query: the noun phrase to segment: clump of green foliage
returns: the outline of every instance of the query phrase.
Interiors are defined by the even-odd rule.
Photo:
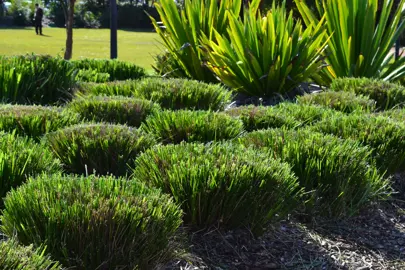
[[[71,176],[65,177],[58,175],[44,175],[29,181],[19,188],[10,192],[5,199],[5,208],[2,214],[0,228],[8,236],[14,236],[24,245],[32,244],[36,246],[47,245],[47,250],[53,258],[59,261],[66,267],[71,267],[75,269],[96,269],[101,267],[105,269],[118,269],[124,265],[129,269],[152,269],[164,257],[170,239],[174,235],[181,223],[182,212],[169,196],[161,194],[159,190],[148,188],[144,185],[132,180],[118,179],[111,177],[98,178],[91,176],[87,178]]]
[[[371,200],[384,197],[387,191],[387,183],[377,171],[371,158],[372,149],[363,146],[358,142],[340,139],[336,137],[322,134],[303,129],[297,130],[269,129],[248,133],[240,139],[240,143],[246,146],[252,146],[268,152],[270,156],[278,157],[283,161],[291,164],[292,170],[298,178],[301,187],[305,189],[305,211],[313,215],[317,214],[332,217],[339,217],[354,214],[364,205]]]
[[[301,193],[297,188],[297,180],[291,171],[289,165],[260,152],[249,149],[244,149],[236,145],[215,143],[211,145],[182,143],[177,145],[158,146],[148,150],[136,159],[133,177],[156,187],[173,196],[174,200],[181,205],[185,215],[183,221],[197,229],[206,228],[213,225],[229,229],[247,226],[254,232],[259,234],[268,222],[281,217],[293,210]]]
[[[45,138],[47,144],[56,157],[60,158],[66,172],[77,174],[91,174],[104,175],[111,174],[117,176],[122,176],[126,175],[129,169],[127,165],[135,159],[137,155],[152,146],[156,144],[156,142],[152,135],[147,134],[137,129],[122,125],[117,125],[100,123],[98,124],[87,124],[77,125],[63,129],[47,134]]]
[[[329,91],[318,93],[312,94],[308,94],[296,98],[299,104],[315,105],[319,105],[331,108],[340,111],[347,113],[358,112],[371,112],[375,110],[376,101],[364,96],[358,95],[352,92],[336,91],[338,92]]]
[[[81,120],[80,115],[72,112],[66,111],[62,108],[58,107],[38,106],[20,105],[0,105],[0,131],[12,132],[15,129],[16,134],[30,137],[38,140],[45,134],[72,125],[79,123]]]
[[[190,111],[181,110],[177,111],[163,111],[150,115],[141,126],[141,129],[153,135],[165,144],[172,143],[179,143],[183,141],[188,142],[208,142],[232,139],[238,136],[244,131],[242,122],[223,113],[217,113],[206,111]]]
[[[130,126],[139,127],[146,117],[154,112],[158,111],[161,108],[156,104],[148,100],[119,96],[86,96],[84,97],[79,97],[75,99],[69,104],[69,108],[73,111],[81,115],[85,119],[90,121],[103,122],[122,124],[126,124]]]

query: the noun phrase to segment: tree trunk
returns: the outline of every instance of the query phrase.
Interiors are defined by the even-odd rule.
[[[75,0],[69,0],[68,10],[67,11],[66,30],[67,35],[65,52],[64,57],[64,59],[69,60],[72,58],[73,42],[73,32],[74,14],[74,10]]]

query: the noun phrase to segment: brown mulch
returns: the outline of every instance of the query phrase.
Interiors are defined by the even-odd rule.
[[[373,205],[366,209],[356,216],[348,219],[331,222],[319,220],[304,224],[292,219],[273,226],[262,237],[255,239],[248,230],[224,232],[213,229],[209,231],[190,234],[190,245],[188,259],[182,259],[171,262],[165,269],[298,269],[354,269],[358,270],[373,269],[405,269],[405,201],[404,196],[395,195],[393,200]]]

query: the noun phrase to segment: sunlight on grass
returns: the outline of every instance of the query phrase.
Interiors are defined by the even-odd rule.
[[[19,29],[0,29],[0,55],[10,55],[30,53],[57,55],[63,55],[66,37],[65,29],[61,28],[44,28],[44,36],[37,36],[33,28],[23,28]],[[162,48],[157,34],[153,32],[137,32],[130,30],[118,30],[118,55],[119,59],[131,62],[150,70],[153,62],[153,56],[161,52]],[[109,40],[110,34],[109,29],[74,29],[73,59],[88,58],[109,58],[110,52]]]

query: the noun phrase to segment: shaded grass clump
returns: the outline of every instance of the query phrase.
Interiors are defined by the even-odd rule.
[[[12,189],[24,183],[29,176],[40,174],[44,172],[49,173],[61,172],[60,162],[53,157],[52,153],[48,150],[44,144],[37,144],[31,139],[23,137],[19,137],[14,133],[0,133],[0,209],[2,206],[2,198]]]
[[[181,110],[177,111],[163,111],[150,115],[141,126],[141,129],[148,133],[152,134],[161,141],[166,144],[171,143],[179,143],[183,141],[190,142],[206,142],[232,139],[240,135],[243,131],[243,123],[239,120],[231,117],[223,113],[217,113],[206,111],[190,111]]]
[[[169,196],[161,194],[159,190],[148,188],[144,185],[137,182],[111,177],[98,178],[91,176],[87,178],[71,176],[65,177],[58,175],[43,175],[28,182],[16,190],[11,191],[5,199],[5,207],[1,221],[1,230],[8,236],[14,236],[24,245],[32,244],[36,246],[47,245],[47,250],[53,258],[59,261],[66,267],[77,269],[118,269],[124,266],[129,269],[151,269],[164,257],[170,239],[175,233],[181,222],[182,212]]]
[[[371,112],[375,110],[375,101],[369,98],[364,96],[358,95],[352,92],[337,91],[337,92],[331,91],[324,92],[312,94],[308,94],[296,98],[299,104],[315,105],[319,105],[323,106],[328,107],[335,110],[340,111],[347,113],[358,112]]]
[[[150,135],[146,134],[140,130],[122,125],[117,125],[100,123],[98,124],[88,124],[78,125],[47,134],[45,140],[54,155],[60,159],[66,172],[77,174],[91,174],[104,175],[111,174],[117,176],[122,176],[126,175],[129,169],[127,164],[133,162],[136,156],[156,143],[155,139]]]
[[[35,250],[32,245],[27,247],[19,245],[15,240],[9,240],[7,241],[0,242],[0,269],[5,270],[33,270],[37,269],[58,270],[62,269],[58,262],[52,261],[48,256],[43,253],[47,249],[40,248]]]
[[[385,110],[390,109],[397,106],[403,106],[405,101],[405,88],[399,84],[374,79],[366,78],[336,78],[332,83],[330,87],[332,91],[339,91],[350,92],[359,95],[366,96],[376,101],[377,109],[381,110]]]
[[[387,193],[387,183],[378,172],[371,157],[373,151],[368,147],[364,147],[358,142],[340,139],[334,136],[318,133],[303,129],[299,130],[269,129],[249,133],[239,139],[241,144],[248,147],[252,146],[268,152],[270,156],[279,158],[283,161],[291,164],[292,170],[298,178],[301,187],[305,189],[305,211],[313,215],[320,215],[332,217],[339,217],[354,214],[364,205],[371,200],[382,197]]]
[[[133,176],[137,179],[156,187],[173,196],[174,200],[181,205],[185,215],[184,221],[196,229],[202,229],[213,225],[229,229],[247,226],[254,232],[259,234],[268,222],[292,212],[301,193],[297,188],[297,179],[291,171],[289,165],[260,152],[249,149],[244,149],[236,145],[215,143],[210,145],[198,144],[194,143],[190,144],[183,143],[179,145],[158,146],[148,150],[136,159]]]
[[[8,132],[15,130],[16,134],[30,137],[39,140],[44,134],[55,131],[62,128],[79,123],[81,119],[79,114],[66,111],[61,108],[57,107],[34,106],[22,105],[0,105],[0,130]]]
[[[337,136],[346,139],[353,139],[358,141],[373,148],[373,154],[381,171],[387,170],[391,173],[404,168],[405,162],[405,125],[402,123],[393,121],[386,117],[363,114],[353,114],[351,115],[339,116],[326,119],[314,125],[313,130]]]
[[[227,90],[219,84],[209,84],[191,80],[183,79],[146,78],[141,80],[119,82],[115,82],[104,84],[83,84],[80,91],[86,94],[95,95],[106,95],[111,96],[115,95],[135,97],[150,100],[159,104],[162,108],[176,110],[182,109],[199,110],[212,110],[214,111],[223,110],[227,104],[231,102],[231,92]]]
[[[141,99],[119,96],[87,96],[85,97],[79,97],[75,99],[69,104],[69,108],[73,111],[81,115],[85,119],[90,121],[103,122],[122,124],[126,124],[130,126],[139,127],[148,115],[161,109],[158,105],[150,101]]]

